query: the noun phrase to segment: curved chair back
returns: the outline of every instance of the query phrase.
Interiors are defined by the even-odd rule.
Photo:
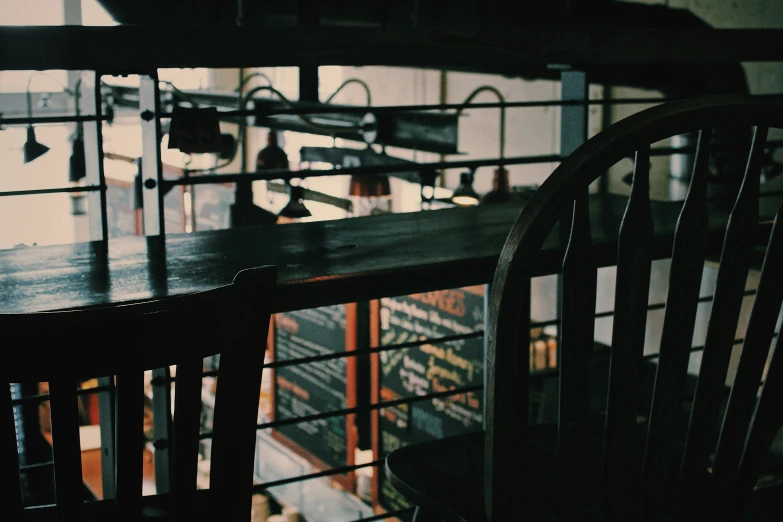
[[[56,505],[49,508],[24,509],[11,399],[8,391],[3,395],[6,414],[2,432],[3,473],[8,480],[2,494],[4,508],[12,520],[88,520],[139,519],[152,509],[183,521],[207,512],[228,520],[249,520],[250,515],[260,387],[277,267],[268,266],[240,271],[231,284],[204,292],[148,302],[95,309],[27,314],[3,314],[0,319],[5,354],[14,354],[0,370],[3,382],[49,382]],[[79,420],[77,413],[77,379],[113,376],[113,433],[101,433],[113,439],[114,499],[86,504],[83,499]],[[144,371],[176,365],[173,435],[164,443],[171,452],[171,483],[158,486],[171,494],[142,497]],[[212,434],[200,434],[204,357],[220,354]],[[197,492],[197,465],[200,439],[211,436],[210,490]]]
[[[760,169],[769,128],[783,128],[783,101],[729,95],[700,98],[660,105],[626,118],[596,135],[565,159],[525,206],[508,237],[496,270],[491,297],[487,373],[485,459],[485,499],[488,521],[500,521],[518,505],[520,492],[529,489],[515,479],[526,466],[524,452],[528,413],[528,347],[530,315],[530,277],[536,274],[537,254],[560,220],[571,224],[561,269],[560,387],[557,447],[559,506],[565,519],[581,517],[590,501],[590,474],[585,468],[590,448],[590,361],[593,355],[596,296],[596,263],[592,256],[588,185],[625,157],[636,155],[632,187],[619,233],[610,370],[597,498],[609,520],[654,519],[665,505],[677,505],[674,516],[702,520],[736,516],[753,487],[768,449],[783,422],[783,410],[778,403],[783,395],[783,351],[779,336],[763,387],[759,391],[783,297],[783,226],[779,211],[766,250],[762,273],[727,408],[721,418],[721,401],[753,249],[761,223],[759,219]],[[659,358],[651,408],[642,403],[641,376],[653,249],[659,245],[649,198],[650,145],[668,137],[696,132],[699,138],[689,190],[680,214],[671,252],[671,266]],[[710,231],[709,216],[714,209],[707,196],[713,129],[733,126],[753,132],[744,175],[723,236],[719,270],[686,440],[678,446],[677,430]]]

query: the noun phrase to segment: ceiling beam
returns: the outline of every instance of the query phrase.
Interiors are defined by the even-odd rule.
[[[129,26],[99,27],[56,26],[0,27],[0,70],[48,69],[99,70],[107,74],[131,74],[166,67],[243,67],[333,65],[355,66],[364,65],[419,66],[448,69],[454,67],[475,66],[478,70],[515,76],[523,64],[568,64],[574,66],[647,64],[709,64],[783,60],[783,29],[712,29],[638,30],[520,27],[512,31],[496,30],[461,34],[455,30],[352,28],[345,27],[289,28],[168,26],[165,31],[155,27]]]

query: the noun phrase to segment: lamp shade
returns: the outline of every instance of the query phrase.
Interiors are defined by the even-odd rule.
[[[479,204],[479,197],[473,187],[473,172],[466,172],[461,174],[460,179],[460,184],[454,192],[452,196],[452,202],[461,206],[473,206]]]
[[[390,182],[388,176],[382,175],[355,175],[350,177],[349,195],[359,197],[386,197],[391,195]]]
[[[481,198],[481,203],[483,204],[504,203],[514,201],[519,201],[519,197],[511,192],[508,176],[508,171],[502,167],[494,171],[493,189]]]
[[[299,218],[310,217],[311,214],[304,204],[304,189],[300,186],[296,186],[288,185],[289,201],[285,207],[279,212],[279,216],[290,218]]]
[[[75,138],[72,143],[72,153],[69,162],[69,181],[73,183],[77,182],[86,177],[85,153],[84,148],[84,141],[80,138]]]
[[[27,129],[27,139],[23,147],[24,155],[24,162],[28,163],[33,161],[44,154],[49,150],[49,147],[38,142],[36,138],[34,126],[30,125]]]

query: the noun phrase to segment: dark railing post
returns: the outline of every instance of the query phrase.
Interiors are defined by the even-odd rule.
[[[484,368],[482,382],[485,391],[490,384],[487,380],[487,364],[488,346],[490,327],[490,311],[491,303],[492,283],[484,285],[485,296],[484,299],[484,315],[483,320],[484,324],[483,343],[483,358]],[[486,409],[487,405],[487,401],[483,399],[482,402],[482,420],[483,428],[486,432],[487,426],[486,420],[487,418],[487,413]]]
[[[115,494],[115,475],[114,424],[115,415],[114,406],[115,394],[114,381],[113,377],[99,377],[98,382],[100,388],[105,387],[109,389],[97,393],[99,423],[101,438],[101,471],[103,494],[104,499],[114,498]]]
[[[101,186],[101,190],[88,192],[87,199],[88,204],[90,239],[94,241],[108,241],[108,229],[106,187],[103,162],[103,145],[101,112],[102,106],[101,81],[101,75],[99,71],[83,72],[80,91],[85,93],[83,106],[85,113],[96,115],[93,120],[82,123],[76,123],[77,127],[83,124],[84,166],[86,174],[86,185]],[[82,100],[76,99],[74,104],[80,104]]]
[[[561,110],[561,132],[560,151],[562,158],[566,158],[587,140],[587,129],[588,107],[585,103],[580,105],[562,105]],[[573,70],[568,66],[557,66],[561,69],[561,101],[586,101],[588,97],[588,82],[584,71]],[[568,213],[561,218],[560,225],[560,231],[561,243],[564,250],[571,233],[572,213]],[[557,276],[557,284],[556,309],[558,318],[562,317],[562,305],[561,301],[562,289],[562,280],[561,276]],[[557,336],[558,348],[562,344],[559,326]]]
[[[171,380],[168,368],[153,369],[152,376],[153,393],[152,399],[154,443],[155,475],[156,493],[161,494],[170,492],[170,486],[169,472],[170,462],[171,404]]]

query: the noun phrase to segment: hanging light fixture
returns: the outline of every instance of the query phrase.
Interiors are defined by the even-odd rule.
[[[82,138],[77,135],[72,142],[72,151],[69,162],[69,181],[72,185],[78,183],[86,177],[86,170],[85,157],[84,142]]]
[[[287,182],[287,191],[289,195],[289,201],[285,207],[279,212],[279,216],[289,218],[302,218],[309,217],[312,215],[304,204],[304,189],[300,186],[294,186]]]
[[[390,182],[388,176],[384,175],[352,175],[350,179],[349,195],[359,197],[386,197],[391,196]]]
[[[78,187],[83,186],[86,179],[86,172],[84,143],[78,132],[72,143],[72,152],[69,162],[69,185],[72,187]],[[84,192],[70,192],[72,203],[72,215],[82,215],[86,214],[86,209],[84,204],[86,200]]]
[[[494,171],[493,188],[481,198],[481,204],[503,203],[520,200],[520,198],[510,190],[510,185],[508,175],[508,171],[502,166]]]
[[[76,188],[84,185],[86,180],[87,173],[86,172],[85,153],[83,135],[83,124],[77,121],[76,128],[72,141],[72,151],[69,160],[69,186]],[[86,202],[85,192],[70,192],[72,203],[72,215],[82,215],[86,214],[85,202]],[[80,92],[81,78],[76,83],[74,91],[75,109],[77,120],[80,116]]]
[[[27,139],[23,147],[24,155],[24,163],[28,163],[33,161],[44,154],[49,150],[49,147],[38,142],[36,138],[35,131],[33,125],[28,125],[27,132]]]
[[[23,147],[24,157],[24,163],[28,163],[33,161],[44,154],[49,150],[49,147],[38,142],[35,133],[35,129],[31,122],[27,128],[27,138]],[[27,112],[28,118],[33,118],[32,101],[32,95],[30,89],[30,83],[32,76],[28,80],[26,92]]]
[[[463,172],[460,176],[460,185],[454,192],[451,199],[456,204],[460,206],[473,206],[479,204],[479,197],[473,188],[474,176],[474,171]]]
[[[457,113],[460,114],[479,93],[487,91],[492,93],[497,97],[500,102],[499,140],[499,166],[494,173],[493,186],[492,190],[479,199],[481,204],[503,203],[513,201],[518,201],[520,198],[511,192],[508,175],[508,171],[504,168],[505,148],[506,101],[503,95],[496,87],[485,85],[477,88],[470,93]]]
[[[349,195],[354,207],[354,216],[363,216],[387,213],[391,212],[391,191],[389,177],[385,175],[352,175],[350,179],[349,190]]]

